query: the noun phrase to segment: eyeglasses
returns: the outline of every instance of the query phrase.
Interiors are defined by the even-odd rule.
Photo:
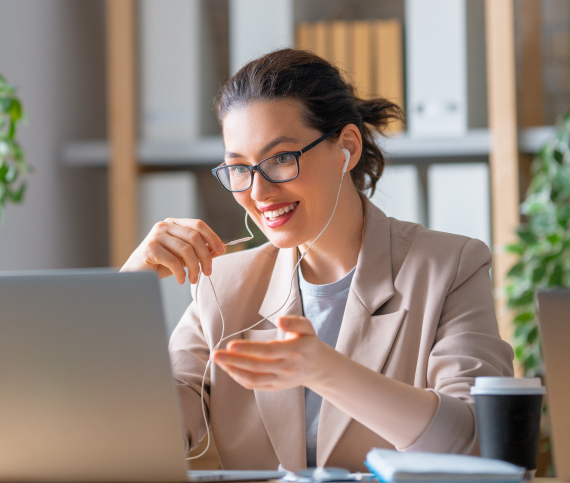
[[[254,171],[258,171],[264,178],[273,183],[283,183],[295,179],[299,173],[299,156],[316,146],[330,136],[338,131],[338,129],[322,136],[315,141],[298,151],[285,152],[274,155],[264,159],[254,166],[242,164],[230,165],[222,165],[211,170],[213,174],[225,189],[231,192],[239,192],[248,190],[253,184]]]

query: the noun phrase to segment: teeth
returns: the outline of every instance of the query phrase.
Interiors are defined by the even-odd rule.
[[[294,210],[298,203],[296,202],[282,208],[272,211],[267,211],[263,212],[263,214],[267,219],[272,221],[281,216],[293,210]]]

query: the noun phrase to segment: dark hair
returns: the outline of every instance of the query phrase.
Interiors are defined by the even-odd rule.
[[[370,99],[362,99],[357,96],[352,85],[344,81],[338,68],[310,51],[287,48],[272,52],[248,63],[221,87],[215,103],[216,114],[220,123],[227,112],[233,107],[240,107],[259,100],[268,101],[283,99],[294,99],[300,101],[303,108],[303,116],[307,125],[324,133],[338,131],[328,139],[337,140],[343,126],[351,123],[357,126],[363,138],[363,150],[360,160],[351,171],[351,176],[356,187],[361,193],[370,189],[372,194],[385,166],[384,155],[374,140],[372,128],[382,133],[392,120],[404,120],[402,110],[394,103],[382,98]]]

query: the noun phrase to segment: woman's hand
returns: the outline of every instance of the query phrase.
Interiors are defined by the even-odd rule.
[[[216,350],[211,359],[246,389],[274,391],[301,386],[307,387],[359,422],[399,448],[406,448],[418,439],[431,422],[439,406],[439,397],[434,393],[387,377],[347,357],[318,339],[310,322],[304,317],[287,316],[279,318],[278,325],[286,334],[285,340],[264,342],[237,340],[229,342],[226,350]],[[466,420],[470,418],[470,409],[465,404],[464,409]]]
[[[226,248],[220,239],[206,223],[200,220],[167,218],[166,220],[156,223],[148,235],[128,259],[120,271],[131,271],[152,270],[156,272],[159,278],[166,278],[174,274],[179,284],[184,284],[186,277],[185,267],[188,269],[188,278],[192,284],[197,283],[200,269],[208,276],[212,274],[212,258],[223,254]]]
[[[247,389],[257,389],[271,391],[276,391],[301,386],[309,387],[324,377],[326,371],[331,365],[331,361],[337,353],[334,349],[319,340],[310,321],[306,317],[290,316],[278,318],[278,325],[286,334],[284,340],[263,342],[259,341],[235,340],[229,342],[226,350],[218,350],[213,353],[212,360],[233,378],[237,382]]]

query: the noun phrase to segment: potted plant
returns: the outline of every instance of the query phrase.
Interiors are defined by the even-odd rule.
[[[535,312],[535,295],[538,290],[559,287],[570,287],[570,282],[570,111],[562,118],[554,138],[543,147],[532,163],[532,180],[524,201],[520,207],[525,220],[517,231],[518,241],[505,248],[517,256],[517,261],[508,274],[509,282],[506,289],[509,307],[513,310],[515,330],[515,357],[523,365],[526,376],[542,375],[543,371],[538,323]]]
[[[517,231],[518,238],[517,242],[506,247],[507,251],[516,255],[517,260],[509,272],[506,290],[508,305],[513,310],[515,358],[522,366],[526,376],[545,376],[541,348],[539,326],[535,311],[537,291],[559,287],[570,287],[570,112],[561,118],[555,136],[541,150],[532,163],[532,179],[524,201],[521,206],[523,222]],[[548,425],[545,425],[545,440],[548,444]],[[550,448],[544,447],[545,453]]]
[[[23,118],[22,104],[16,94],[16,89],[8,84],[0,74],[0,221],[2,217],[6,203],[20,203],[23,199],[26,186],[25,178],[30,168],[25,162],[23,152],[16,139],[17,129]]]

